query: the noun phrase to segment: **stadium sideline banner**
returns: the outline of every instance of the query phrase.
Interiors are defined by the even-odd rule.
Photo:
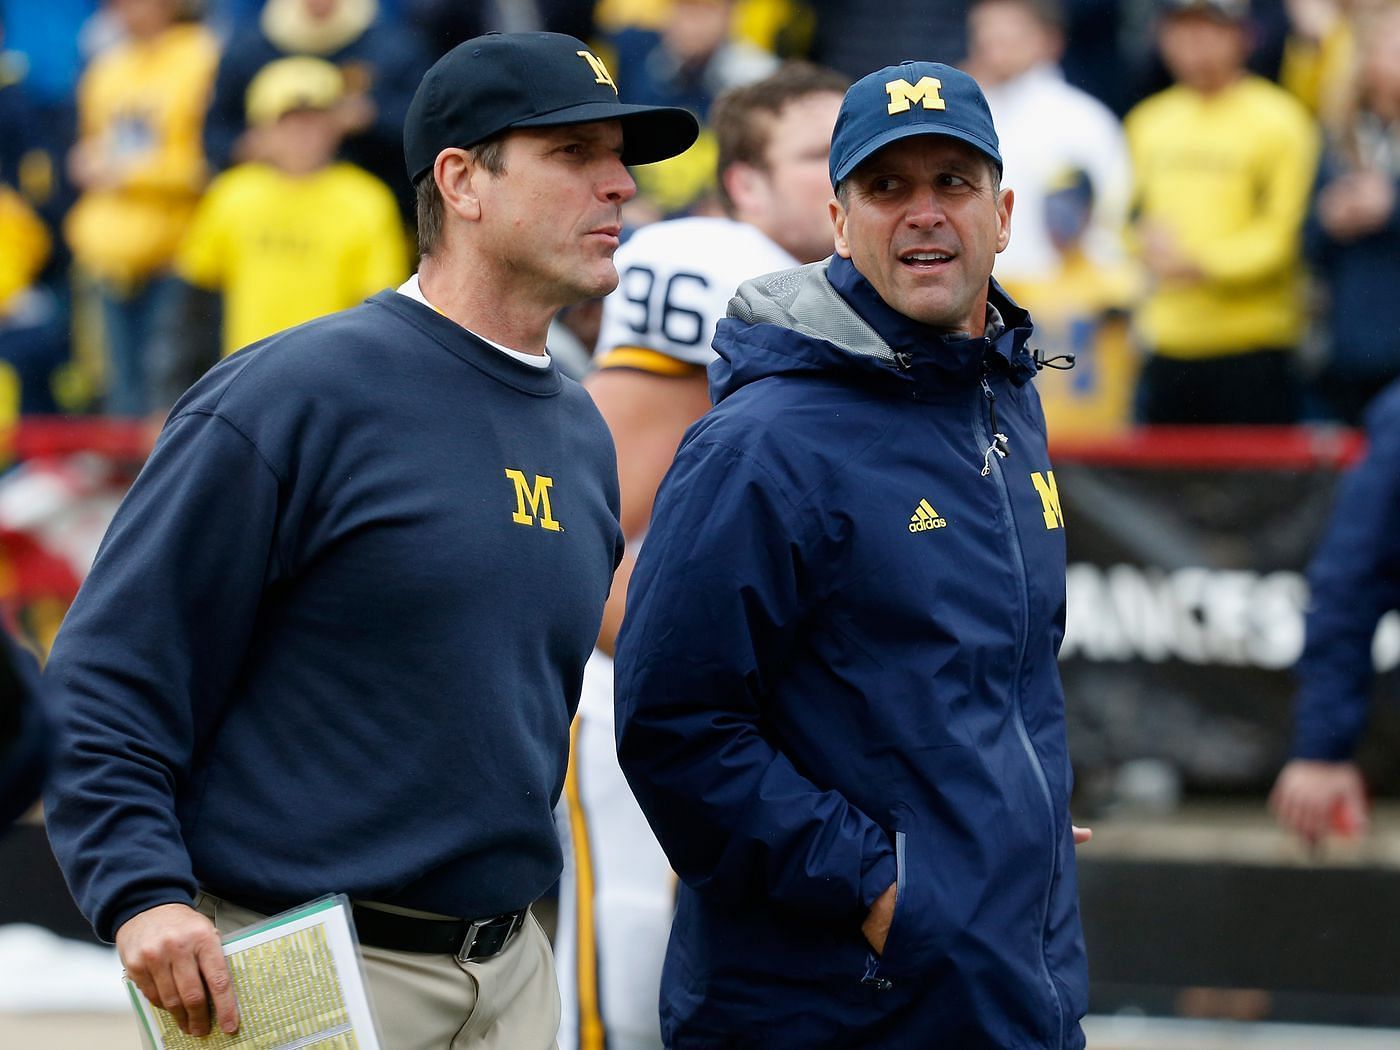
[[[1356,432],[1297,428],[1154,428],[1115,439],[1052,449],[1068,544],[1066,638],[1060,655],[1069,716],[1070,750],[1081,786],[1092,795],[1123,763],[1140,758],[1160,759],[1175,767],[1187,789],[1198,792],[1265,793],[1285,756],[1291,727],[1292,667],[1302,649],[1307,592],[1304,570],[1327,522],[1339,474],[1364,451]],[[1379,672],[1372,725],[1360,759],[1372,781],[1389,794],[1400,787],[1400,616],[1391,613],[1377,631],[1373,654]]]

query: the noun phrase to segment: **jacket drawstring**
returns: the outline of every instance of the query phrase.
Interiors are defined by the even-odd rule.
[[[984,465],[981,471],[981,476],[986,477],[991,473],[991,462],[993,454],[1002,459],[1009,457],[1009,448],[1007,435],[999,432],[995,408],[996,396],[984,375],[981,379],[981,386],[984,394],[988,401],[993,441],[984,452]]]

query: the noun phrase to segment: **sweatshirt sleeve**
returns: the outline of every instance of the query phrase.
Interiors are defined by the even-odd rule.
[[[1308,571],[1312,602],[1306,618],[1306,643],[1296,670],[1299,686],[1292,751],[1294,757],[1334,761],[1351,760],[1367,722],[1373,676],[1372,644],[1378,621],[1388,610],[1400,608],[1400,395],[1400,388],[1394,388],[1371,419],[1369,452],[1363,462],[1343,480],[1328,529]]]
[[[181,833],[181,814],[189,810],[192,771],[228,697],[250,636],[263,590],[277,575],[274,552],[280,480],[249,439],[221,416],[197,412],[178,417],[169,424],[105,536],[94,565],[58,635],[44,678],[54,712],[59,744],[46,799],[48,835],[75,900],[100,937],[111,940],[122,923],[139,912],[164,903],[193,901],[197,886]]]
[[[620,765],[677,874],[697,891],[750,900],[762,899],[819,917],[858,917],[895,878],[894,850],[883,830],[837,792],[820,788],[801,773],[775,743],[765,720],[764,700],[785,663],[810,600],[811,564],[801,536],[812,513],[791,503],[761,465],[744,451],[719,444],[691,444],[683,449],[659,491],[653,519],[632,580],[617,659],[616,698]]]

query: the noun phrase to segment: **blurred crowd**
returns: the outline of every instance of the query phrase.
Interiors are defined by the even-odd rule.
[[[897,0],[877,5],[808,0],[108,0],[0,0],[0,425],[24,413],[94,413],[159,420],[189,383],[222,355],[281,328],[351,305],[413,271],[413,196],[402,171],[401,120],[423,70],[458,41],[484,31],[541,28],[584,36],[604,55],[625,101],[685,105],[704,118],[719,91],[769,75],[784,58],[805,57],[853,77],[908,56],[959,63],[983,83],[1002,137],[1006,185],[1015,191],[1012,241],[994,274],[1036,317],[1045,370],[1040,387],[1055,438],[1096,437],[1136,424],[1359,422],[1368,400],[1400,371],[1400,3],[1390,0]],[[632,226],[683,214],[719,214],[713,133],[682,157],[637,171],[641,192],[625,216]],[[598,313],[582,307],[560,318],[557,357],[575,372],[587,368]]]

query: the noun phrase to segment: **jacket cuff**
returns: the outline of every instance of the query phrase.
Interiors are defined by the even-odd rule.
[[[895,852],[892,846],[886,844],[876,853],[864,860],[860,887],[863,912],[868,912],[873,903],[897,880],[897,869]]]
[[[1288,755],[1292,759],[1332,762],[1350,762],[1354,760],[1356,748],[1350,740],[1337,737],[1315,737],[1306,740],[1296,739]]]
[[[1288,754],[1290,758],[1335,762],[1352,761],[1366,725],[1369,700],[1364,694],[1339,686],[1322,690],[1304,681],[1295,701],[1295,717]],[[1369,658],[1369,644],[1366,651]]]

